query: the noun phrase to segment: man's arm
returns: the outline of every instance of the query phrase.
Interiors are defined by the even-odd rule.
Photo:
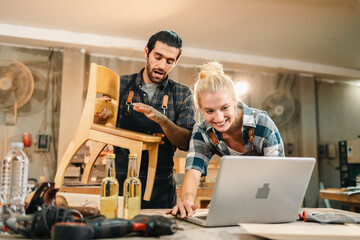
[[[190,138],[190,131],[177,125],[170,120],[163,114],[158,111],[152,107],[148,105],[141,103],[133,103],[133,109],[136,111],[141,112],[145,114],[145,116],[159,124],[164,132],[169,141],[177,147],[181,149],[187,149],[188,147],[189,142]]]

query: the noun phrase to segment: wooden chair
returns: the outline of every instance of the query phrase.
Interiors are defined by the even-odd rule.
[[[72,159],[80,148],[86,141],[91,140],[96,142],[95,148],[91,152],[90,158],[85,167],[82,179],[82,183],[87,184],[90,178],[92,169],[96,159],[107,144],[124,148],[129,149],[130,153],[135,153],[138,157],[137,161],[138,171],[139,173],[141,160],[142,150],[148,150],[149,154],[149,163],[147,181],[144,196],[144,200],[150,201],[150,199],[154,183],[157,163],[158,146],[161,141],[160,137],[139,133],[115,127],[117,119],[118,111],[119,92],[120,84],[119,76],[108,68],[92,63],[90,68],[90,72],[88,90],[84,108],[79,126],[63,156],[57,170],[55,178],[55,188],[61,187],[64,179],[65,173]],[[94,113],[101,112],[103,108],[111,109],[112,114],[107,120],[106,124],[102,125],[93,123]],[[111,97],[111,102],[98,97],[104,95]]]

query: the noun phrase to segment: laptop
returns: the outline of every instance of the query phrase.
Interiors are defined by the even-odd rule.
[[[315,163],[315,158],[299,157],[228,156],[223,156],[220,160],[220,166],[214,188],[211,203],[207,215],[195,213],[193,217],[186,217],[184,220],[204,226],[208,227],[237,225],[239,223],[280,223],[296,221],[310,180]]]

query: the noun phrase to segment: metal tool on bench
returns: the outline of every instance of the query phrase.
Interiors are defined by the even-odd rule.
[[[117,238],[134,233],[146,236],[158,237],[164,235],[170,235],[175,233],[179,229],[175,220],[159,215],[138,215],[132,220],[128,220],[120,218],[112,218],[108,219],[104,218],[100,218],[91,220],[85,220],[86,224],[69,222],[63,223],[56,223],[52,230],[52,238],[55,240],[60,240],[65,239],[72,240],[79,239],[79,235],[85,240],[89,239],[110,238]]]
[[[179,229],[174,219],[158,215],[139,215],[131,220],[127,220],[119,218],[114,218],[106,219],[103,215],[93,216],[85,219],[78,211],[72,209],[52,206],[47,204],[43,204],[40,211],[33,214],[8,218],[4,220],[4,224],[11,232],[20,234],[26,237],[44,238],[52,236],[53,239],[79,239],[114,238],[120,237],[132,233],[137,233],[146,236],[155,236],[170,235],[174,233]]]
[[[47,204],[60,207],[69,208],[80,212],[82,216],[86,217],[88,216],[92,216],[99,215],[100,213],[99,209],[91,207],[68,206],[65,198],[63,198],[61,204],[58,200],[60,196],[55,196],[59,189],[55,188],[54,187],[54,183],[52,182],[45,182],[38,186],[35,192],[33,192],[30,202],[27,205],[26,210],[26,214],[32,214],[38,211],[40,207],[44,204]]]
[[[297,220],[301,220],[305,222],[316,222],[324,224],[335,224],[356,223],[360,223],[360,218],[351,215],[347,215],[342,213],[324,212],[314,210],[306,209],[307,210],[303,210],[303,212],[298,214],[299,219]]]

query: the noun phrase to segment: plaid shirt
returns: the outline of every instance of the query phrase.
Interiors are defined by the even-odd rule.
[[[127,110],[126,102],[130,91],[130,89],[124,91],[132,79],[135,79],[135,84],[129,88],[135,92],[132,101],[133,103],[138,102],[144,103],[153,107],[163,114],[162,103],[163,105],[163,98],[166,93],[169,96],[167,108],[165,111],[168,118],[177,125],[190,131],[192,130],[195,123],[194,116],[194,107],[192,93],[190,88],[167,78],[165,80],[162,84],[158,85],[150,103],[147,95],[144,91],[140,89],[141,85],[144,83],[142,75],[144,68],[138,73],[130,75],[124,75],[120,77],[120,93],[121,103],[119,108],[119,112],[117,126],[120,127],[120,120],[124,117]],[[133,111],[131,105],[130,109]]]
[[[251,108],[244,104],[239,102],[237,107],[243,109],[243,114],[242,135],[247,152],[242,154],[236,152],[228,147],[222,139],[220,134],[205,121],[194,126],[190,142],[190,148],[187,155],[186,166],[186,170],[191,169],[195,169],[200,171],[205,177],[207,174],[207,169],[210,158],[215,154],[220,156],[227,155],[250,155],[273,156],[284,156],[284,146],[279,132],[275,124],[266,113],[266,112]],[[253,136],[254,134],[254,140],[252,144],[249,140],[249,127],[254,128]],[[218,141],[215,145],[207,132],[212,131],[215,135]],[[253,145],[254,151],[251,151]]]

